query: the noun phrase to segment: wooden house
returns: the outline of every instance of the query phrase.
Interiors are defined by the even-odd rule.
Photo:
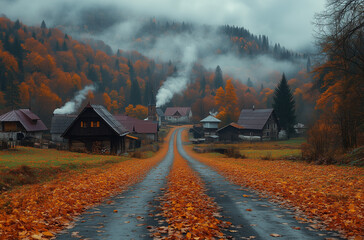
[[[273,109],[257,109],[254,108],[250,109],[242,109],[239,118],[238,125],[244,128],[240,130],[240,134],[246,137],[251,137],[255,136],[260,137],[261,140],[277,140],[280,129],[279,121],[278,120]]]
[[[217,134],[219,137],[219,141],[226,142],[236,142],[241,140],[240,138],[240,134],[241,132],[244,128],[236,123],[231,123],[217,130]]]
[[[120,154],[126,151],[126,140],[128,131],[120,122],[115,119],[113,115],[100,105],[92,105],[88,104],[74,120],[61,136],[62,137],[68,139],[69,149],[72,151],[83,151],[101,153]]]
[[[165,112],[165,119],[167,122],[174,123],[190,123],[192,119],[192,112],[190,107],[168,107]]]
[[[0,139],[6,141],[10,141],[21,140],[27,137],[28,138],[41,139],[44,132],[48,130],[48,129],[39,117],[32,112],[28,109],[20,109],[18,110],[14,110],[6,113],[0,116]]]

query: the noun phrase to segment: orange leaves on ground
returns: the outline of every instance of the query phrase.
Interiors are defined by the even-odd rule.
[[[343,232],[347,237],[360,236],[364,234],[364,201],[363,196],[364,174],[364,170],[358,167],[326,166],[311,165],[303,162],[293,162],[281,160],[267,161],[251,159],[211,158],[205,157],[192,151],[192,149],[187,147],[186,150],[190,155],[204,163],[211,166],[234,183],[243,186],[247,186],[263,193],[268,193],[271,197],[285,202],[292,206],[295,206],[307,216],[311,218],[319,218],[331,229]]]
[[[133,159],[116,164],[111,167],[88,169],[81,173],[66,174],[62,175],[51,181],[42,184],[38,184],[23,187],[15,191],[2,193],[0,200],[0,239],[22,239],[31,238],[40,239],[49,238],[58,231],[67,226],[74,216],[78,215],[87,208],[99,203],[107,198],[124,190],[129,186],[136,183],[157,163],[165,156],[168,148],[168,142],[166,142],[161,149],[153,158],[145,159]]]
[[[165,217],[168,224],[168,236],[161,238],[168,239],[195,239],[209,239],[223,236],[220,230],[221,225],[226,224],[216,218],[214,214],[217,214],[217,206],[213,199],[205,194],[205,190],[201,180],[192,170],[187,163],[177,152],[175,147],[175,157],[173,166],[168,178],[168,188],[165,194],[162,198],[162,203],[163,216]],[[156,228],[161,231],[154,234],[161,236],[161,234],[166,232],[164,227]]]

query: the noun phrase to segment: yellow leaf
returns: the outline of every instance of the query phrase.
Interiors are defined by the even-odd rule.
[[[187,240],[188,239],[191,239],[192,235],[189,231],[186,235]]]
[[[44,235],[42,236],[48,237],[52,237],[55,235],[51,233],[52,232],[47,231],[42,233]]]

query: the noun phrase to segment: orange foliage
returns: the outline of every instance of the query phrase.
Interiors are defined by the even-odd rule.
[[[217,116],[216,117],[221,120],[221,126],[223,126],[231,123],[237,121],[239,110],[237,103],[237,97],[235,91],[235,89],[230,79],[226,82],[225,93],[224,91],[221,87],[217,90],[215,98],[216,104],[219,108],[219,112]]]
[[[135,107],[131,104],[129,104],[125,109],[125,114],[129,116],[143,120],[144,119],[148,116],[148,108],[144,106],[140,105],[138,105],[134,108]]]
[[[293,162],[281,160],[267,161],[268,160],[219,158],[211,159],[211,155],[206,156],[195,153],[189,146],[184,149],[193,157],[215,169],[235,184],[249,187],[268,194],[282,203],[287,203],[296,207],[300,210],[307,216],[311,218],[319,218],[331,229],[343,232],[347,237],[352,236],[362,236],[364,232],[363,224],[364,220],[364,191],[363,187],[364,181],[364,169],[357,167],[346,167],[330,165],[326,166],[311,165],[303,162]],[[298,218],[299,220],[309,222],[315,222],[311,219]],[[184,134],[186,137],[186,130]]]
[[[160,227],[156,229],[160,232],[154,233],[156,234],[164,233],[168,232],[168,236],[163,239],[205,239],[220,238],[224,236],[220,229],[221,224],[228,225],[219,220],[213,215],[217,214],[217,206],[213,199],[205,194],[205,190],[202,181],[188,165],[186,161],[180,155],[177,150],[176,146],[174,146],[175,157],[171,172],[168,177],[168,187],[164,195],[161,202],[163,214],[169,227]]]
[[[15,191],[3,193],[0,199],[0,208],[5,210],[0,212],[0,239],[40,239],[53,237],[56,232],[69,225],[71,220],[89,207],[98,204],[107,198],[123,191],[129,186],[142,180],[146,173],[166,155],[168,148],[168,141],[164,143],[161,149],[154,157],[147,159],[133,159],[101,168],[88,169],[81,173],[73,172],[62,174],[55,179],[44,184],[37,184],[30,186],[23,187]],[[171,131],[166,139],[170,139]]]

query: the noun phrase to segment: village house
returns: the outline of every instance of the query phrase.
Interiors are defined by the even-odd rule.
[[[113,115],[100,105],[92,105],[88,104],[74,120],[60,137],[68,139],[69,150],[74,151],[83,151],[99,153],[105,153],[116,154],[118,155],[126,151],[126,139],[129,132],[120,122],[115,119]]]
[[[114,115],[115,119],[121,123],[129,132],[129,133],[138,138],[141,140],[145,140],[156,141],[158,140],[158,123],[153,121],[137,119],[129,116],[123,115]]]
[[[218,126],[221,121],[221,120],[218,119],[211,115],[208,116],[200,121],[200,122],[202,125],[204,137],[206,139],[209,141],[217,141],[218,139],[216,132],[218,130]]]
[[[59,114],[54,114],[52,118],[50,132],[52,141],[58,143],[64,143],[68,141],[62,137],[61,136],[70,125],[76,119],[77,115]]]
[[[192,112],[190,107],[168,107],[165,111],[165,120],[170,123],[190,123],[192,119]]]
[[[278,140],[278,134],[280,130],[280,126],[277,118],[275,113],[273,109],[255,109],[254,107],[251,109],[242,109],[239,117],[238,124],[244,129],[240,129],[240,133],[245,139],[251,137],[260,137],[260,140]]]
[[[17,110],[14,110],[6,113],[0,116],[0,139],[4,141],[10,141],[21,140],[25,138],[32,138],[40,140],[44,132],[48,130],[47,128],[40,118],[28,109],[21,109]]]
[[[236,142],[241,140],[239,136],[240,136],[241,132],[244,128],[236,123],[231,123],[217,130],[217,134],[219,137],[219,141],[226,142]]]

